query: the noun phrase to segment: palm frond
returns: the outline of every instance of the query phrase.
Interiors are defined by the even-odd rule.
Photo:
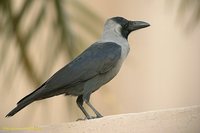
[[[177,11],[178,15],[178,19],[186,24],[186,31],[188,31],[192,30],[197,26],[199,25],[200,21],[200,1],[198,0],[180,0],[179,2],[179,6]]]
[[[95,38],[95,37],[99,36],[99,32],[96,27],[102,24],[101,18],[90,10],[82,3],[76,0],[68,1],[62,1],[58,0],[50,1],[43,1],[39,3],[43,5],[39,9],[38,14],[33,17],[30,26],[23,32],[23,24],[26,20],[26,16],[31,15],[31,11],[36,1],[23,1],[22,4],[17,12],[13,9],[15,1],[5,0],[0,1],[0,14],[1,19],[0,28],[0,34],[5,34],[3,35],[7,38],[3,40],[15,40],[15,44],[19,51],[19,63],[23,65],[25,70],[26,74],[35,86],[41,83],[43,78],[42,75],[46,75],[50,72],[54,65],[54,60],[59,57],[59,54],[65,53],[66,58],[72,58],[80,52],[84,46],[86,41],[85,41],[84,37],[80,37],[78,33],[77,33],[71,28],[72,24],[70,23],[76,23],[91,36]],[[51,21],[52,19],[55,23],[49,28],[56,32],[57,40],[49,43],[49,45],[56,45],[55,49],[49,51],[53,52],[49,52],[48,55],[43,62],[46,62],[43,64],[48,64],[48,69],[45,69],[45,65],[41,65],[44,67],[40,70],[45,70],[44,73],[39,74],[36,68],[32,59],[28,53],[28,49],[29,45],[34,45],[30,42],[32,42],[36,34],[40,34],[41,23],[47,20],[45,16],[48,12],[47,10],[52,9],[53,4],[55,15],[55,19],[53,15]],[[0,47],[1,47],[0,67],[0,71],[5,60],[9,60],[6,57],[8,46],[14,44],[8,41],[3,41],[3,43]],[[65,8],[68,6],[73,6],[76,13],[71,13]],[[80,17],[73,17],[78,15]],[[88,18],[86,19],[80,19],[82,18]],[[50,34],[49,37],[53,37]]]

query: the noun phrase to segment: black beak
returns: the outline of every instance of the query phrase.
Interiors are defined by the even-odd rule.
[[[129,21],[129,30],[132,31],[133,31],[143,28],[150,26],[151,25],[147,23],[142,21]]]

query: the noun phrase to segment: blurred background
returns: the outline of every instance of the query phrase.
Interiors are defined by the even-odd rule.
[[[120,72],[114,79],[91,96],[91,102],[104,116],[117,114],[132,113],[171,108],[195,105],[200,104],[200,37],[200,27],[199,23],[200,17],[200,0],[139,0],[103,0],[99,1],[95,0],[29,0],[1,0],[0,3],[0,127],[17,127],[43,125],[73,121],[84,116],[76,105],[76,98],[72,97],[59,96],[34,103],[25,108],[13,117],[5,119],[5,115],[16,106],[17,101],[37,88],[41,83],[45,81],[54,73],[75,57],[82,51],[100,38],[103,27],[104,21],[109,18],[115,16],[122,16],[131,20],[141,20],[150,23],[150,27],[134,32],[129,36],[129,40],[131,51]]]

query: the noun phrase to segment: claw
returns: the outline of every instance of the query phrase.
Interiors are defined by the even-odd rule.
[[[104,116],[90,116],[89,118],[85,117],[86,118],[79,118],[75,121],[81,121],[93,119],[100,118]]]
[[[96,116],[96,118],[100,118],[104,117],[100,114]]]
[[[87,120],[86,116],[85,118],[79,118],[75,121],[82,121]]]

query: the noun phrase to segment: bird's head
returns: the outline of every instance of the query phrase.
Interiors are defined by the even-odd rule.
[[[105,26],[107,26],[104,28],[108,29],[112,28],[113,29],[117,32],[121,34],[123,37],[127,39],[129,34],[133,31],[143,28],[150,26],[151,25],[147,23],[142,21],[134,21],[128,20],[122,17],[115,17],[108,19],[106,22]]]

